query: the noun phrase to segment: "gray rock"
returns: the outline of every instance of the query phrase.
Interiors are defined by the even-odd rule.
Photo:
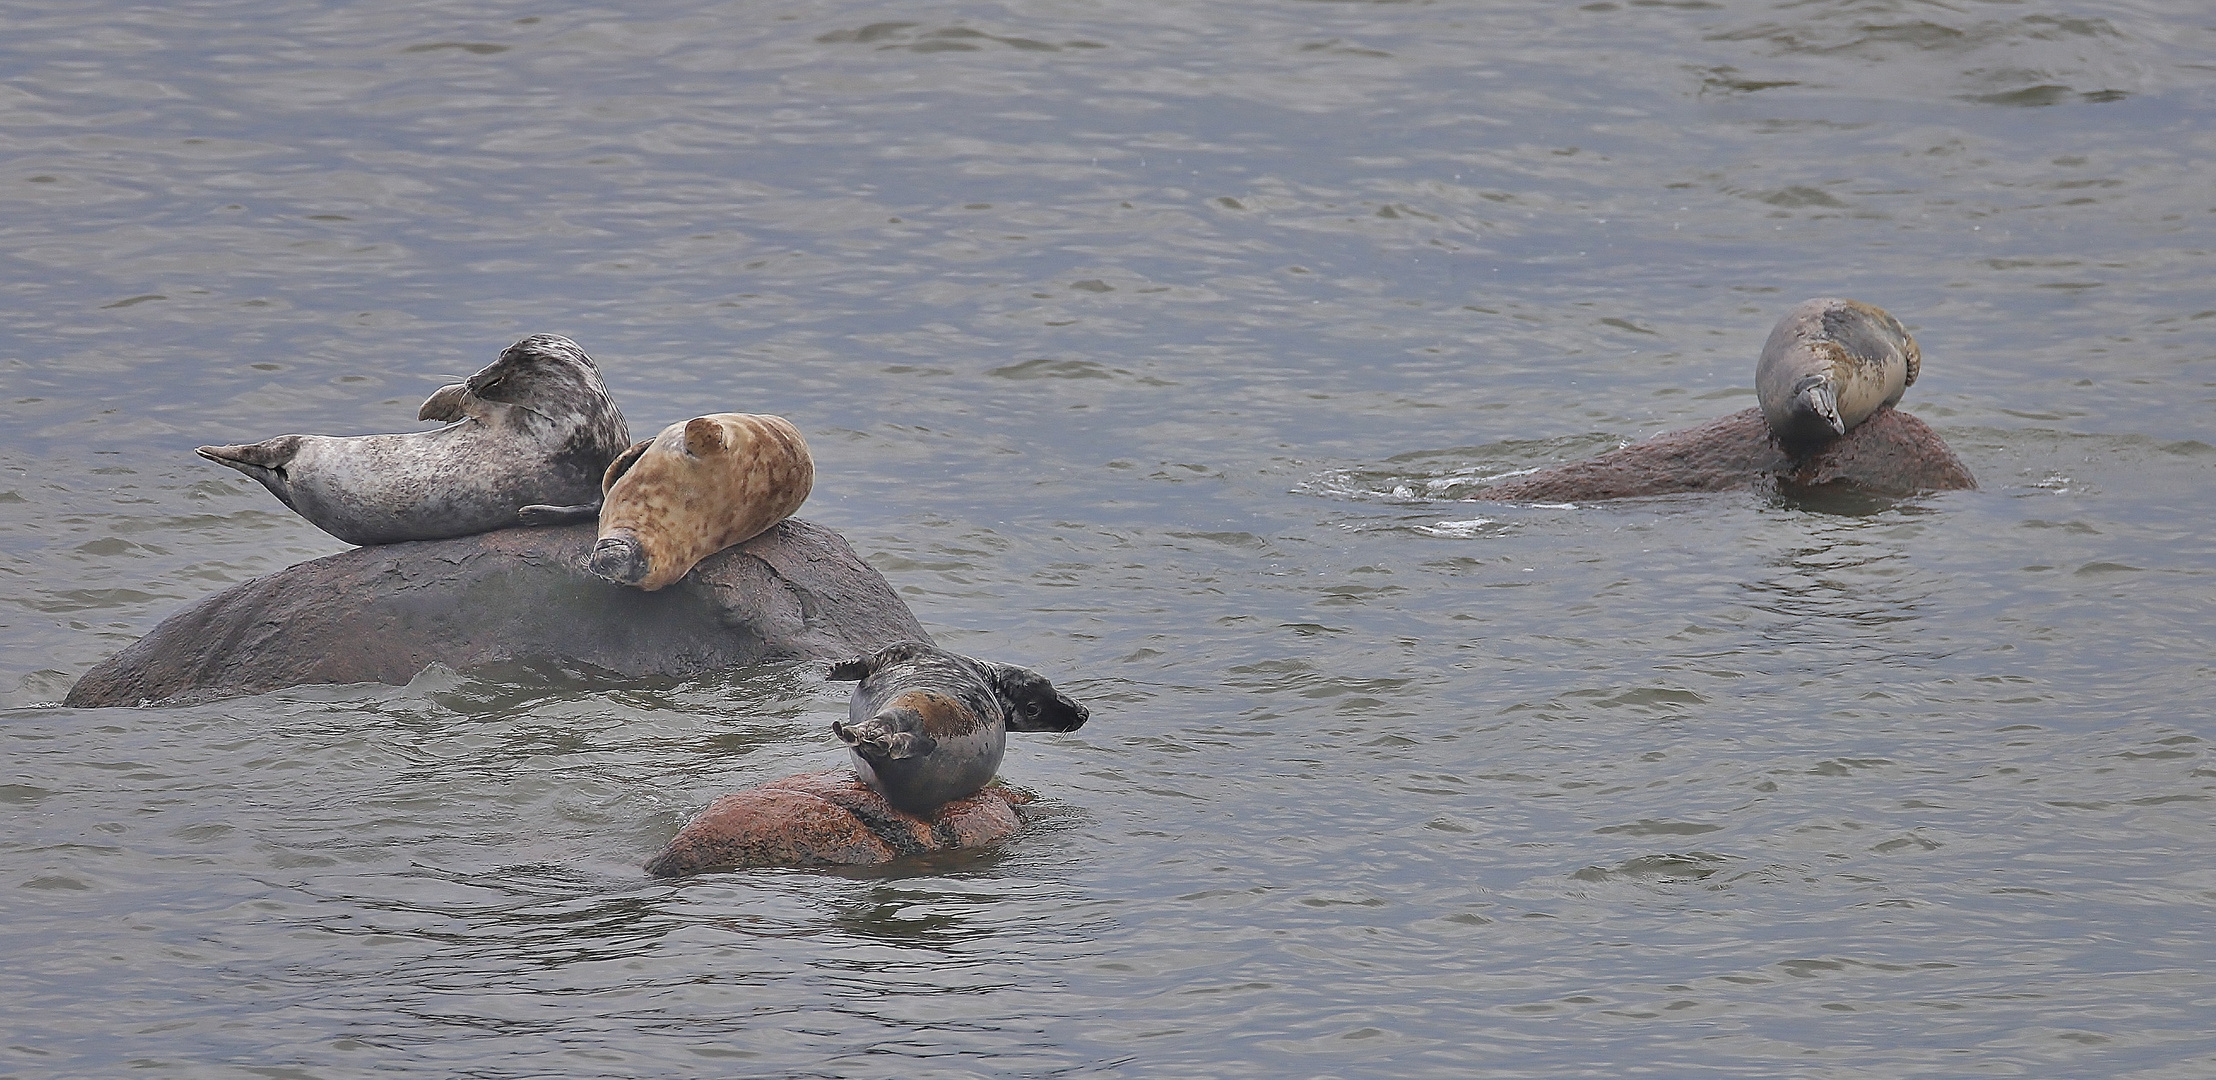
[[[1819,451],[1804,458],[1793,458],[1780,448],[1759,408],[1750,408],[1689,429],[1669,432],[1591,459],[1548,468],[1493,484],[1478,493],[1483,499],[1525,502],[1576,502],[1688,492],[1717,491],[1755,487],[1811,488],[1833,484],[1881,496],[1976,488],[1975,478],[1935,432],[1911,414],[1885,407]]]
[[[835,531],[790,518],[749,541],[716,553],[671,587],[650,593],[601,581],[584,568],[597,534],[594,525],[507,529],[463,537],[358,548],[296,565],[225,589],[164,620],[142,639],[88,671],[67,694],[65,705],[91,707],[223,698],[313,683],[406,683],[435,661],[462,672],[509,664],[548,665],[617,680],[692,677],[717,670],[778,659],[845,659],[898,641],[931,639],[885,579],[860,559]]]

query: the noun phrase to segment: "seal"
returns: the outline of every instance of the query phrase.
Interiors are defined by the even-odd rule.
[[[627,427],[590,359],[572,340],[556,335],[533,335],[515,343],[464,382],[438,388],[422,405],[418,419],[447,421],[447,427],[425,432],[344,437],[286,434],[254,444],[198,447],[198,455],[250,476],[313,525],[350,544],[372,545],[470,535],[517,524],[529,504],[596,504],[599,478],[630,440]]]
[[[912,815],[926,816],[945,803],[974,794],[992,780],[1003,757],[1007,732],[1073,731],[1088,721],[1089,710],[1060,693],[1035,670],[971,658],[916,641],[889,645],[868,656],[832,665],[830,678],[859,681],[850,697],[848,721],[831,724],[832,733],[849,748],[856,774],[895,808]]]
[[[1843,435],[1881,409],[1897,403],[1919,375],[1920,352],[1912,337],[1894,317],[1876,306],[1850,300],[1818,297],[1796,305],[1778,322],[1766,342],[1756,369],[1756,390],[1763,415],[1781,447],[1792,457],[1804,457]]]
[[[814,464],[800,432],[784,418],[768,415],[725,413],[697,417],[665,427],[654,439],[631,446],[609,464],[604,475],[598,539],[587,563],[592,573],[614,582],[653,592],[682,578],[697,562],[723,548],[746,541],[794,513],[809,496],[814,478]]]

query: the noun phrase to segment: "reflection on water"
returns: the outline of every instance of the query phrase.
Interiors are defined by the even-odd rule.
[[[1,242],[0,381],[0,689],[13,774],[0,779],[11,1033],[0,1072],[513,1075],[1572,1075],[1826,1072],[1846,1077],[2207,1072],[2209,782],[2211,365],[2206,158],[2212,28],[2184,3],[1195,4],[592,8],[387,8],[234,0],[191,8],[94,5],[0,13]],[[757,872],[653,883],[638,866],[715,794],[840,762],[826,727],[848,690],[800,663],[634,686],[532,665],[182,707],[83,711],[54,707],[75,676],[196,597],[340,547],[190,448],[281,431],[388,431],[433,389],[534,331],[579,339],[640,431],[725,408],[786,414],[810,437],[820,481],[803,515],[842,531],[949,647],[1037,666],[1096,711],[1085,731],[1012,743],[1005,778],[1041,795],[1026,833],[1000,850],[856,872]],[[1760,340],[1787,305],[1823,294],[1882,304],[1917,334],[1927,366],[1905,401],[1966,459],[1985,489],[1884,501],[1833,490],[1717,493],[1573,506],[1484,503],[1483,484],[1745,408]]]

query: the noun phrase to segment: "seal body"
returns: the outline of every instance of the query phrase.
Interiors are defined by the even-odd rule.
[[[652,592],[680,579],[700,560],[725,547],[745,541],[794,513],[808,497],[814,477],[812,458],[797,428],[779,416],[726,413],[698,417],[668,426],[653,439],[630,447],[605,469],[598,539],[587,565],[594,575]]]
[[[888,646],[865,658],[833,665],[831,678],[860,680],[851,695],[848,721],[832,723],[833,734],[849,748],[856,774],[896,809],[923,817],[947,802],[974,794],[992,780],[1004,754],[1007,731],[1075,731],[1089,719],[1089,710],[1055,690],[1048,680],[1030,669],[975,659],[915,641]]]
[[[1845,434],[1882,408],[1897,403],[1920,372],[1920,350],[1899,321],[1878,307],[1851,300],[1820,298],[1801,302],[1780,320],[1765,343],[1756,371],[1756,388],[1762,413],[1778,443],[1792,456],[1804,456]]]
[[[419,419],[449,421],[446,427],[426,432],[343,437],[287,434],[253,444],[198,447],[198,455],[251,476],[304,519],[343,541],[363,545],[463,536],[517,524],[526,504],[581,504],[597,499],[599,478],[629,441],[628,430],[590,358],[573,341],[556,335],[536,335],[517,342],[464,382],[441,387],[420,408]]]

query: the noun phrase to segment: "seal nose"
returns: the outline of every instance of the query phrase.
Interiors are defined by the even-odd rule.
[[[635,586],[647,577],[650,569],[649,559],[638,539],[627,530],[620,530],[597,541],[589,557],[588,568],[595,575],[618,584]]]

